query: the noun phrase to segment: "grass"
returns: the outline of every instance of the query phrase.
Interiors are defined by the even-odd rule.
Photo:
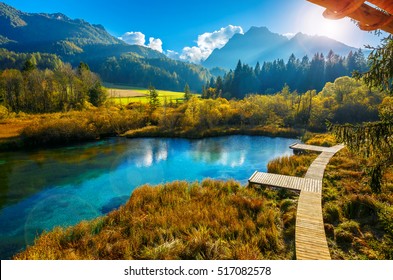
[[[344,149],[335,155],[327,166],[323,182],[323,196],[322,201],[325,230],[332,259],[340,260],[345,259],[357,260],[370,259],[393,259],[393,166],[384,174],[383,187],[381,193],[373,193],[369,185],[369,179],[365,170],[368,163],[358,155]],[[269,162],[268,171],[276,173],[297,176],[302,176],[315,156],[311,154],[303,154],[303,155],[279,158]],[[335,139],[330,135],[308,135],[308,144],[332,146],[336,143]]]
[[[312,153],[309,154],[299,155],[286,156],[275,159],[269,162],[267,168],[269,173],[273,173],[278,174],[291,176],[304,177],[308,169],[311,164],[316,158],[318,154]]]
[[[381,193],[375,193],[370,189],[368,177],[364,171],[367,165],[366,161],[355,154],[350,153],[346,148],[338,153],[332,160],[327,167],[324,180],[323,205],[323,212],[329,247],[333,259],[393,259],[393,173],[393,167],[389,168],[384,177],[384,181]]]
[[[6,119],[0,120],[0,140],[19,137],[23,130],[30,125],[31,125],[32,121],[30,118],[22,117],[18,117],[20,118],[16,118]]]
[[[303,135],[302,139],[306,144],[310,145],[314,145],[326,147],[330,147],[335,145],[337,144],[337,140],[336,140],[334,135],[330,134],[319,134],[308,132],[307,132]]]
[[[68,228],[57,228],[39,237],[34,245],[17,255],[15,259],[293,259],[297,196],[293,192],[264,189],[243,188],[238,183],[231,181],[226,182],[206,180],[201,183],[176,182],[155,187],[143,186],[134,192],[127,204],[103,217]],[[373,193],[369,185],[368,178],[364,170],[368,162],[344,148],[333,157],[326,169],[323,185],[322,207],[326,234],[332,259],[393,259],[393,166],[384,175],[384,181],[381,193]],[[303,154],[295,156],[279,158],[269,163],[269,172],[291,175],[303,176],[316,154]],[[332,145],[336,142],[330,135],[317,135],[306,143]],[[154,127],[149,127],[150,133],[155,131]]]
[[[240,128],[238,127],[219,127],[208,129],[199,129],[191,128],[193,129],[173,130],[165,130],[158,126],[147,126],[142,128],[130,130],[122,135],[128,138],[155,137],[176,137],[193,139],[197,139],[209,137],[225,136],[230,135],[247,135],[258,136],[281,137],[285,137],[292,138],[300,136],[300,131],[290,128],[280,128],[269,126],[247,127]]]
[[[289,198],[283,199],[275,193],[262,193],[255,189],[241,187],[237,182],[231,181],[226,182],[210,180],[206,180],[200,183],[175,182],[154,187],[143,186],[135,190],[127,203],[105,216],[89,222],[83,222],[73,227],[65,228],[57,228],[40,236],[31,247],[15,256],[16,259],[176,259],[282,259],[293,259],[295,201]]]
[[[142,88],[129,87],[125,85],[106,84],[109,95],[110,100],[117,104],[122,105],[126,105],[132,103],[138,103],[147,104],[149,101],[149,93],[148,89]],[[184,92],[180,92],[161,90],[157,90],[159,96],[158,97],[161,104],[168,103],[182,103],[184,100]]]
[[[104,136],[119,135],[130,129],[135,129],[144,126],[145,121],[144,116],[136,111],[119,110],[116,108],[101,108],[100,110],[92,111],[79,111],[64,113],[37,115],[32,117],[30,124],[23,129],[20,136],[25,146],[41,146],[60,145],[95,140]]]

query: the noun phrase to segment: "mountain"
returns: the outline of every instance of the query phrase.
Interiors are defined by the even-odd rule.
[[[82,19],[72,19],[61,13],[50,14],[44,13],[26,13],[0,2],[0,49],[6,49],[12,53],[0,52],[0,55],[18,57],[14,53],[25,53],[19,57],[28,57],[27,53],[45,53],[57,55],[64,61],[76,66],[82,61],[87,63],[93,71],[97,73],[107,82],[117,82],[131,85],[147,87],[151,84],[161,89],[176,90],[183,90],[187,82],[193,91],[200,91],[203,84],[212,77],[209,72],[201,66],[177,61],[167,58],[164,54],[147,47],[136,45],[130,45],[110,35],[102,25],[88,23]],[[10,64],[9,59],[3,60]],[[110,67],[105,64],[109,63]]]
[[[164,55],[153,50],[139,46],[131,46],[116,38],[109,34],[102,25],[95,24],[91,24],[81,19],[70,19],[66,15],[59,13],[52,14],[40,13],[26,13],[0,2],[0,26],[2,27],[0,31],[0,46],[12,51],[25,52],[35,52],[54,53],[67,60],[72,60],[73,56],[82,57],[84,53],[93,54],[95,57],[102,56],[114,55],[125,52],[135,52],[145,57],[149,56],[154,58],[163,57]]]
[[[260,63],[270,61],[277,59],[288,59],[292,53],[299,59],[306,55],[311,59],[316,52],[326,54],[331,50],[340,55],[345,56],[351,51],[358,50],[335,40],[322,36],[311,36],[299,33],[290,39],[285,36],[270,31],[265,27],[252,27],[244,34],[235,34],[223,48],[214,50],[210,56],[202,63],[206,67],[210,68],[217,67],[222,67],[228,69],[234,69],[239,59],[244,63],[251,65],[255,65],[259,61]]]

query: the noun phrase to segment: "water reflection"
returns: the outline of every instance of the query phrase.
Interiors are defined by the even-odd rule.
[[[9,258],[16,252],[32,242],[35,236],[45,230],[49,230],[56,226],[66,226],[75,224],[82,220],[91,219],[111,211],[127,201],[134,188],[147,183],[152,185],[177,180],[195,181],[208,177],[218,179],[234,178],[244,184],[253,171],[258,170],[265,171],[268,160],[281,155],[290,153],[288,146],[293,143],[294,139],[239,136],[233,136],[198,140],[170,139],[115,139],[57,149],[33,151],[26,153],[0,153],[0,258]]]
[[[212,139],[204,139],[197,142],[193,143],[191,147],[193,158],[194,160],[208,163],[213,164],[217,164],[225,166],[235,167],[243,165],[245,161],[249,147],[247,141],[240,143],[239,139],[233,138],[219,138],[212,142]]]
[[[144,150],[141,150],[142,153],[139,158],[138,155],[135,159],[135,165],[138,167],[149,167],[153,165],[162,161],[166,161],[168,157],[168,142],[164,140],[152,139],[149,140],[144,146]]]

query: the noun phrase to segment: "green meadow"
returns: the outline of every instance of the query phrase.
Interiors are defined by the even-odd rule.
[[[105,84],[108,94],[109,99],[115,103],[121,105],[125,105],[136,102],[145,104],[149,102],[149,91],[145,88],[133,87],[125,85],[111,84]],[[183,103],[184,99],[184,92],[169,91],[165,90],[161,90],[157,89],[159,97],[160,103],[163,104],[166,102],[169,103]]]

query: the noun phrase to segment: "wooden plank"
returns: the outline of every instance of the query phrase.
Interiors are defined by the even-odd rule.
[[[248,181],[251,181],[253,178],[258,172],[259,171],[255,171],[249,179]]]
[[[259,172],[255,171],[248,181],[251,183],[289,189],[299,190],[300,194],[298,202],[296,219],[295,236],[296,255],[297,259],[308,260],[327,260],[331,259],[325,233],[322,212],[322,182],[326,166],[334,155],[337,152],[343,148],[343,145],[339,145],[329,148],[295,143],[289,147],[295,150],[309,150],[318,152],[322,152],[314,161],[310,166],[304,178],[282,175]]]
[[[306,178],[301,178],[283,175],[273,174],[261,172],[258,172],[249,178],[249,183],[263,185],[290,189],[299,190],[307,189],[311,189],[312,185],[315,184],[315,180]]]

